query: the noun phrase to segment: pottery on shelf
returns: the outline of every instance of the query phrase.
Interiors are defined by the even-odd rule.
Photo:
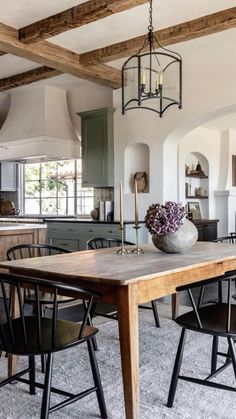
[[[137,180],[137,190],[140,194],[140,192],[145,192],[147,188],[148,184],[148,176],[147,172],[136,172],[134,176],[133,181]]]
[[[165,235],[153,235],[152,237],[153,243],[155,247],[164,252],[169,253],[177,253],[184,252],[191,248],[196,242],[198,238],[198,231],[196,227],[192,222],[185,218],[183,221],[183,223],[178,230],[174,233],[169,234]]]

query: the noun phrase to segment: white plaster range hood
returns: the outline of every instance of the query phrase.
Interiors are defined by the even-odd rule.
[[[35,161],[59,159],[72,159],[80,157],[80,142],[72,126],[67,105],[66,90],[53,86],[39,86],[11,93],[9,113],[0,131],[0,160],[18,161],[22,162],[34,160]]]

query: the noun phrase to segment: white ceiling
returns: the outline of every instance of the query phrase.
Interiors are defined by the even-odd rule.
[[[146,33],[148,14],[148,4],[119,13],[96,22],[66,32],[49,39],[51,42],[72,50],[79,52],[85,52],[103,46]],[[235,0],[154,0],[154,25],[155,29],[165,27],[231,7],[235,6]],[[55,1],[41,0],[0,0],[0,21],[16,28],[19,28],[38,20],[84,2],[84,0],[59,0]],[[32,69],[38,66],[30,61],[8,55],[0,57],[0,78],[8,76]],[[207,42],[207,36],[202,42]]]
[[[82,27],[68,31],[49,39],[48,41],[77,52],[81,53],[114,43],[146,33],[148,21],[148,3],[146,4],[114,15]],[[235,0],[154,0],[154,30],[173,25],[235,6]],[[46,0],[0,0],[0,21],[15,28],[19,28],[84,2],[84,0],[58,0],[54,1]],[[183,59],[190,54],[196,54],[204,44],[207,55],[204,59],[210,60],[212,54],[220,54],[221,49],[229,47],[235,55],[236,35],[236,29],[231,29],[213,35],[178,44],[173,48],[182,55]],[[8,54],[0,57],[0,78],[2,78],[39,67],[36,63]],[[236,114],[230,114],[211,121],[204,125],[207,129],[222,130],[229,128],[236,129]],[[69,75],[64,74],[50,79],[36,82],[42,84],[59,84],[84,82],[84,81]],[[110,64],[120,68],[124,60],[119,60]]]

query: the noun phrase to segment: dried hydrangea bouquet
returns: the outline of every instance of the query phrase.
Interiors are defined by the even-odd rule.
[[[185,218],[186,214],[185,208],[179,203],[172,201],[167,201],[164,205],[157,203],[158,204],[153,204],[148,208],[145,220],[145,224],[152,236],[153,243],[158,249],[168,253],[173,253],[184,252],[193,246],[197,240],[198,236],[198,232],[194,224]]]

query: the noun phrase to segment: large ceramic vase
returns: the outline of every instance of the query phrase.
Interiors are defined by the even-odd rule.
[[[173,233],[166,235],[159,235],[161,236],[154,235],[152,236],[153,244],[160,250],[169,253],[175,253],[184,252],[191,248],[196,242],[198,238],[198,231],[194,224],[190,221],[188,219],[184,219],[183,223],[177,231]]]

